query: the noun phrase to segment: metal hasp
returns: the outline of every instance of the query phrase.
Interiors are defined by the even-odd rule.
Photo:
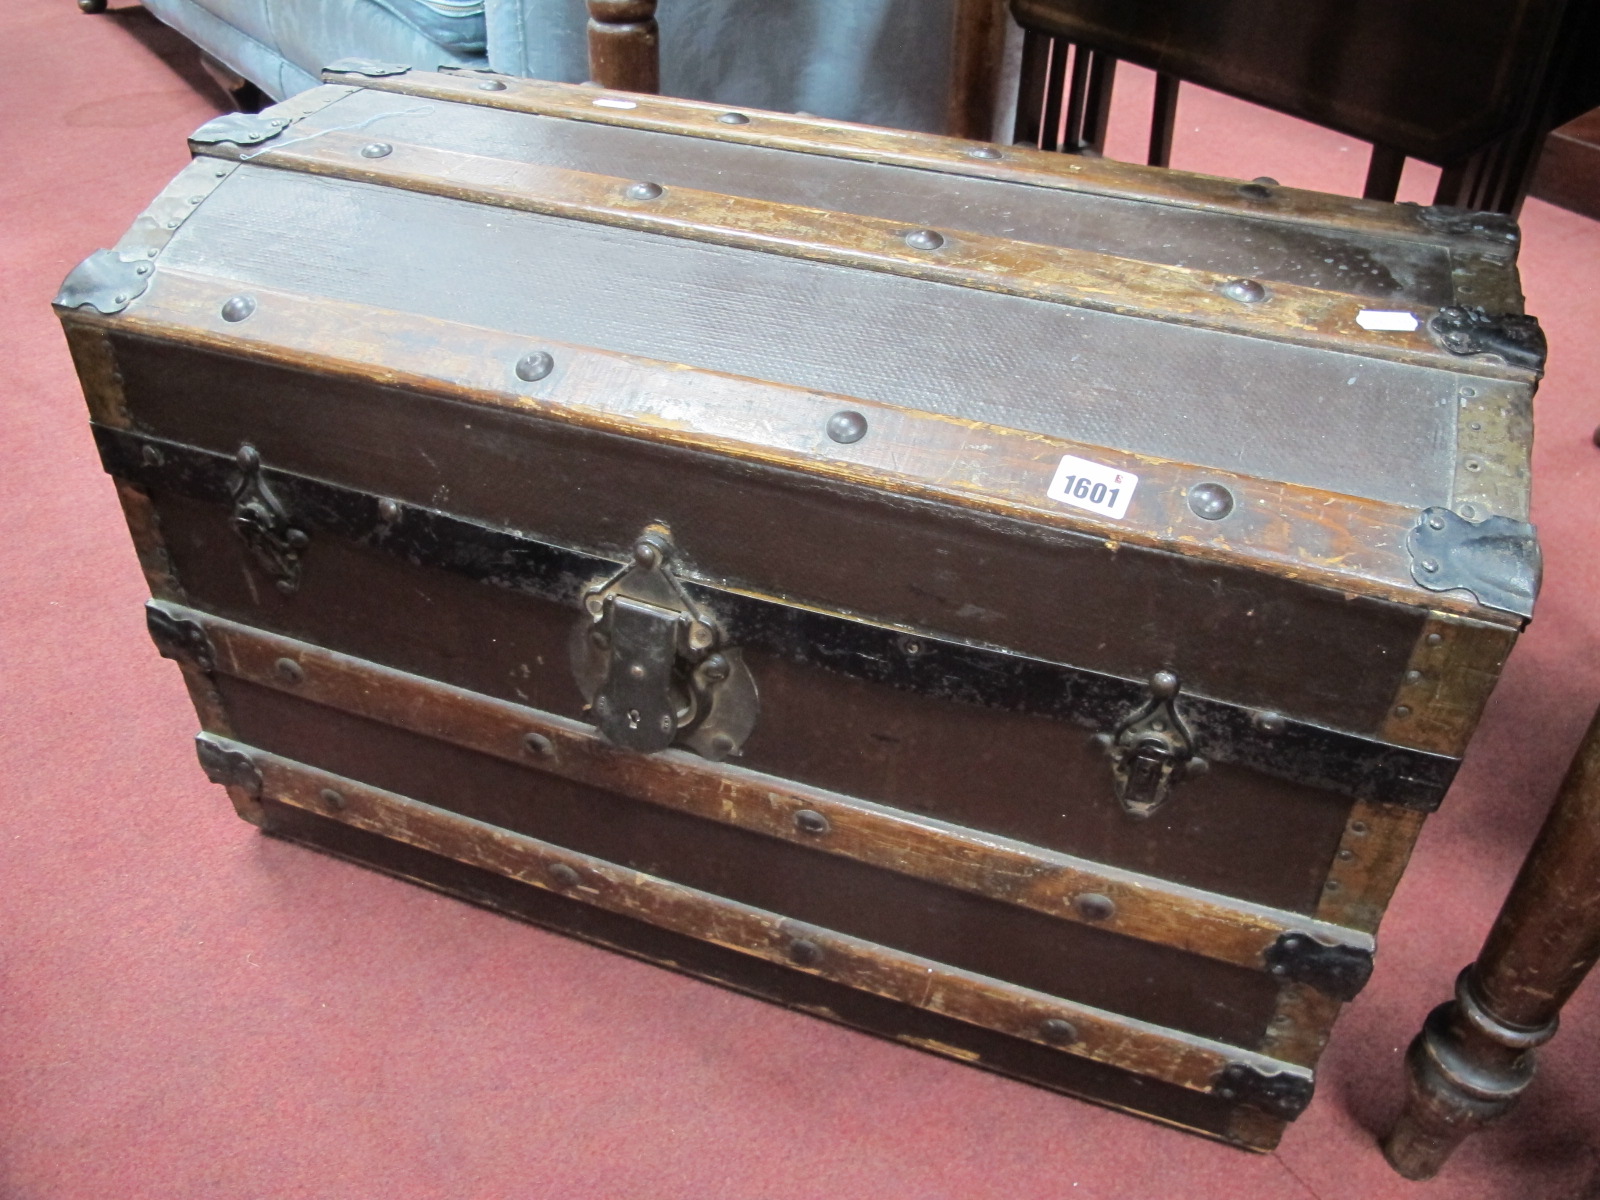
[[[1509,364],[1542,372],[1547,354],[1547,342],[1537,319],[1523,314],[1491,313],[1480,307],[1449,306],[1440,309],[1430,321],[1429,327],[1446,350],[1455,355],[1498,354]]]
[[[1308,984],[1329,997],[1344,1002],[1354,999],[1369,981],[1373,968],[1373,955],[1370,950],[1350,945],[1324,942],[1306,932],[1290,931],[1281,935],[1265,952],[1264,961],[1270,973],[1278,978]]]
[[[274,580],[277,589],[285,595],[293,593],[299,587],[302,553],[310,542],[308,534],[295,526],[287,510],[265,480],[260,454],[252,444],[244,443],[234,456],[240,472],[232,485],[233,508],[232,525],[259,563]]]
[[[323,74],[357,74],[369,77],[379,78],[405,74],[411,70],[410,64],[385,62],[357,57],[345,57],[328,64],[323,69]]]
[[[737,649],[723,644],[723,636],[712,616],[691,600],[670,570],[678,555],[666,527],[653,524],[635,541],[632,564],[610,580],[590,588],[582,597],[586,615],[575,631],[572,646],[573,671],[599,733],[614,745],[639,752],[654,752],[678,743],[715,762],[738,752],[754,728],[759,710],[756,686]]]
[[[1173,707],[1181,685],[1176,673],[1160,670],[1149,678],[1150,700],[1109,733],[1098,734],[1094,740],[1111,760],[1115,796],[1131,816],[1146,818],[1166,803],[1174,786],[1183,780],[1203,774],[1210,767],[1207,761],[1195,753],[1192,735]]]
[[[1443,506],[1424,509],[1421,519],[1408,536],[1408,547],[1412,560],[1412,577],[1419,585],[1431,591],[1467,590],[1484,606],[1530,618],[1542,575],[1542,557],[1533,525],[1498,515],[1474,524]]]
[[[1289,1121],[1296,1119],[1308,1107],[1313,1095],[1314,1085],[1310,1076],[1283,1072],[1265,1072],[1251,1064],[1235,1062],[1224,1068],[1213,1089],[1219,1097],[1249,1105]]]

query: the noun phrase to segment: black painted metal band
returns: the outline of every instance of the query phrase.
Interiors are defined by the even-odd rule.
[[[685,579],[687,593],[716,614],[731,643],[866,681],[956,702],[1067,720],[1095,732],[1109,730],[1148,699],[1147,683],[1074,667],[987,646],[876,624],[856,616],[824,612]],[[533,537],[266,466],[262,472],[301,526],[312,534],[333,536],[578,610],[583,589],[619,570],[620,561],[545,542]],[[1256,710],[1184,692],[1176,703],[1206,759],[1244,766],[1267,775],[1365,800],[1433,811],[1451,782],[1459,760],[1289,719],[1260,724]],[[218,504],[231,503],[237,468],[233,457],[124,430],[94,427],[103,465],[110,474],[154,492],[167,491]]]

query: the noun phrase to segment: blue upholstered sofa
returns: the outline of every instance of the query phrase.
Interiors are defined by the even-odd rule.
[[[947,0],[661,0],[662,90],[669,95],[930,131],[942,130],[950,84],[951,6]],[[315,85],[320,66],[347,56],[401,62],[424,68],[451,65],[483,67],[509,74],[579,83],[587,77],[585,0],[141,0],[152,13],[274,99],[281,99]]]

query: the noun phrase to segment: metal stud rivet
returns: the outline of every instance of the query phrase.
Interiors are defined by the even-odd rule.
[[[1353,850],[1346,848],[1338,850],[1338,858],[1342,861],[1350,861],[1354,859],[1355,855]]]
[[[1474,421],[1469,423],[1469,429],[1473,431],[1482,431],[1482,422]]]
[[[1272,177],[1268,176],[1254,177],[1252,182],[1259,185],[1274,186],[1280,186],[1279,181]]]
[[[164,463],[164,456],[158,447],[150,444],[144,444],[141,450],[141,458],[146,465],[158,467]]]
[[[1475,518],[1477,514],[1477,510],[1474,504],[1468,503],[1464,503],[1458,506],[1458,514],[1465,519],[1471,520]]]
[[[831,825],[826,816],[814,810],[806,809],[801,809],[794,814],[794,823],[801,832],[816,836],[827,834],[831,829]]]
[[[1229,489],[1218,483],[1202,483],[1190,488],[1187,494],[1189,507],[1195,514],[1203,519],[1213,521],[1225,518],[1234,510],[1234,498]]]
[[[979,160],[997,160],[1002,157],[1001,153],[997,148],[990,146],[980,146],[968,149],[965,153],[966,157]]]
[[[136,274],[143,275],[149,274],[152,268],[151,264],[147,262],[142,262],[137,264],[135,268]]]
[[[1240,185],[1238,189],[1239,194],[1249,199],[1256,200],[1265,200],[1271,198],[1271,192],[1267,186],[1260,183],[1253,182]]]
[[[1437,531],[1445,528],[1445,521],[1440,517],[1436,515],[1428,518],[1427,523],[1429,528]]]
[[[1074,906],[1079,915],[1087,920],[1096,921],[1107,920],[1115,914],[1115,904],[1109,897],[1099,893],[1083,893],[1074,898]]]
[[[554,369],[554,357],[544,350],[530,353],[519,359],[515,367],[517,377],[529,383],[545,379]]]
[[[1395,717],[1404,718],[1409,717],[1412,711],[1410,707],[1406,705],[1398,705],[1393,709]]]
[[[397,501],[391,498],[383,498],[378,501],[378,514],[381,521],[387,524],[391,524],[400,518],[402,510],[401,506]]]
[[[922,642],[913,638],[900,638],[898,641],[899,647],[903,653],[909,657],[919,656],[925,648]]]
[[[1467,470],[1472,471],[1477,471],[1481,470],[1483,464],[1480,460],[1474,459],[1468,459],[1464,464]]]
[[[477,85],[479,90],[494,92],[506,90],[506,84],[498,80],[486,80],[481,82]]]
[[[789,947],[789,955],[793,961],[801,965],[813,965],[820,961],[822,954],[821,948],[814,942],[806,939],[796,939]]]
[[[562,887],[567,888],[573,887],[579,884],[581,880],[579,873],[572,867],[564,863],[557,862],[552,864],[548,867],[548,873],[553,882]]]
[[[523,735],[522,744],[524,751],[535,756],[546,756],[553,752],[553,744],[549,738],[539,733],[530,731]]]
[[[1440,567],[1439,561],[1432,559],[1421,559],[1419,565],[1424,572],[1430,574],[1439,572]]]
[[[1427,635],[1425,639],[1427,645],[1432,646],[1439,646],[1444,640],[1442,634],[1434,632]]]
[[[275,671],[280,678],[289,683],[296,684],[302,682],[304,675],[303,670],[299,664],[292,659],[286,657],[276,660]]]
[[[654,182],[644,181],[631,184],[624,193],[630,198],[640,200],[652,200],[660,197],[663,192],[662,186]]]
[[[241,294],[233,296],[222,305],[220,312],[223,319],[230,322],[240,322],[252,315],[256,308],[256,302],[253,297]]]
[[[116,303],[120,304],[124,304],[128,302],[129,298],[126,294],[119,294],[114,297]]]
[[[329,788],[320,790],[320,798],[333,809],[342,811],[346,806],[346,799],[339,791]]]
[[[1329,892],[1335,892],[1340,891],[1342,886],[1338,880],[1330,879],[1325,882],[1324,889]]]
[[[1240,278],[1229,280],[1220,285],[1218,290],[1226,297],[1242,303],[1257,303],[1266,299],[1268,290],[1257,280]]]
[[[1368,832],[1368,827],[1365,822],[1357,821],[1352,821],[1349,826],[1350,832],[1355,835],[1362,836]]]
[[[1072,1044],[1078,1040],[1078,1031],[1072,1023],[1062,1018],[1050,1018],[1041,1023],[1039,1029],[1040,1035],[1045,1041],[1058,1045]]]
[[[1473,398],[1478,394],[1476,388],[1469,386],[1464,386],[1459,389],[1460,396],[1467,398]]]
[[[1411,669],[1405,673],[1405,680],[1409,683],[1414,683],[1420,680],[1422,676],[1421,670]]]
[[[863,414],[853,411],[842,411],[833,415],[827,422],[826,431],[829,438],[837,443],[848,444],[860,441],[867,434],[868,424]]]
[[[932,230],[923,230],[913,231],[905,235],[904,240],[907,245],[915,249],[932,251],[941,247],[946,243],[943,236]]]
[[[743,125],[749,123],[749,117],[741,113],[735,112],[726,112],[719,115],[716,119],[718,122],[728,125]]]
[[[363,146],[359,152],[362,157],[370,159],[379,159],[387,156],[392,152],[393,148],[391,144],[383,142],[372,142]]]
[[[1271,711],[1261,711],[1254,714],[1253,721],[1254,726],[1263,732],[1276,734],[1283,731],[1286,726],[1286,720],[1281,714]]]
[[[710,747],[712,751],[718,758],[725,757],[733,752],[737,745],[733,737],[726,733],[718,733],[710,740]],[[663,719],[663,728],[668,724],[668,719]]]

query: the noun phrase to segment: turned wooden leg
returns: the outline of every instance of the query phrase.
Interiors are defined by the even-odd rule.
[[[1431,1179],[1465,1137],[1511,1109],[1533,1078],[1535,1049],[1555,1035],[1560,1010],[1600,956],[1600,716],[1598,712],[1566,777],[1552,809],[1478,957],[1459,977],[1455,1000],[1433,1011],[1407,1054],[1409,1085],[1405,1108],[1382,1148],[1397,1172],[1411,1179]]]
[[[654,94],[659,92],[659,32],[655,16],[657,0],[587,0],[589,73],[591,80],[605,88]]]

